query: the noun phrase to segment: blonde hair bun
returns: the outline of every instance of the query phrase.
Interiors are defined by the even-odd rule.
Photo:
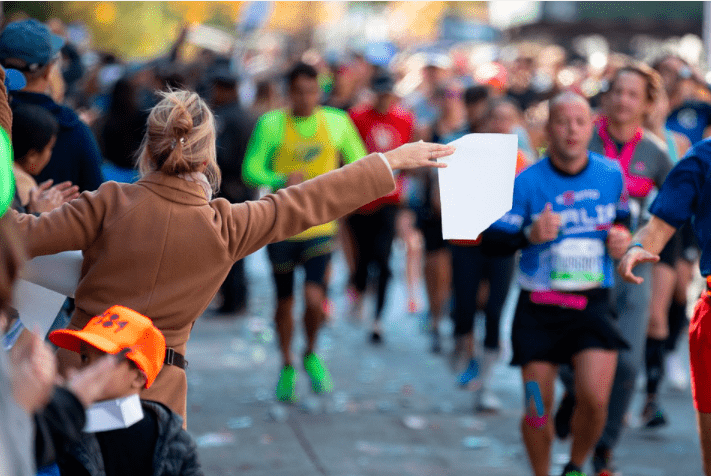
[[[184,90],[169,90],[158,93],[161,99],[151,111],[148,118],[146,132],[138,154],[138,165],[142,176],[155,172],[161,172],[168,175],[177,175],[204,172],[214,192],[219,188],[221,175],[216,160],[216,138],[214,116],[207,105],[197,93]]]

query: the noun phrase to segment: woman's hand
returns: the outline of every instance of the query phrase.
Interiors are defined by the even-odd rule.
[[[405,144],[397,148],[382,154],[385,156],[393,170],[398,169],[404,170],[424,167],[443,168],[447,166],[447,163],[436,162],[436,159],[451,155],[455,150],[454,146],[423,142],[419,142]]]
[[[60,206],[66,202],[73,200],[79,196],[78,192],[79,188],[68,181],[52,186],[52,180],[50,179],[35,187],[30,190],[30,198],[28,206],[28,211],[32,213],[42,213],[50,211]]]

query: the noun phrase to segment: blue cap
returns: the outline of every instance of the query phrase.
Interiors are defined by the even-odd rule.
[[[47,26],[34,19],[29,19],[21,21],[10,23],[0,35],[0,61],[6,66],[13,67],[22,71],[34,71],[50,62],[59,52],[64,44],[64,40],[51,32]],[[8,63],[8,59],[17,60]]]
[[[5,86],[8,91],[13,91],[22,90],[26,85],[26,80],[23,74],[19,71],[15,69],[9,68],[5,70]]]
[[[394,89],[395,83],[393,79],[390,75],[385,72],[382,72],[374,77],[371,82],[371,89],[377,94],[391,93]]]

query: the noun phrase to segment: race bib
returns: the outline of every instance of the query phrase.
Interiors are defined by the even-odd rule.
[[[550,280],[552,289],[564,291],[577,291],[595,288],[599,287],[604,280],[604,264],[605,250],[604,245],[599,239],[581,238],[567,238],[556,244],[551,246],[551,271]]]

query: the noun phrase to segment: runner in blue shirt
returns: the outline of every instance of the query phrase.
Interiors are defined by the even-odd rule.
[[[618,164],[586,150],[594,129],[589,103],[581,96],[568,92],[551,100],[547,131],[550,138],[549,156],[522,172],[515,181],[513,209],[483,234],[482,245],[488,253],[505,254],[521,248],[519,283],[522,289],[512,327],[513,364],[521,366],[526,396],[522,432],[530,463],[536,476],[548,476],[554,425],[549,417],[554,399],[554,386],[560,364],[573,363],[577,403],[574,413],[570,461],[563,471],[564,476],[577,475],[601,434],[606,421],[608,402],[615,371],[618,350],[628,347],[613,324],[608,290],[613,284],[613,258],[619,258],[625,251],[631,235],[622,224],[629,219],[626,189]]]
[[[644,279],[633,274],[633,268],[642,263],[659,261],[659,254],[678,228],[690,219],[701,249],[700,270],[707,281],[707,289],[711,281],[711,139],[696,144],[669,174],[650,208],[652,219],[634,235],[631,246],[623,257],[618,268],[619,272],[626,281],[641,284]],[[697,414],[705,475],[711,476],[711,338],[711,292],[707,290],[700,298],[695,308],[689,329],[689,342],[692,394]]]

